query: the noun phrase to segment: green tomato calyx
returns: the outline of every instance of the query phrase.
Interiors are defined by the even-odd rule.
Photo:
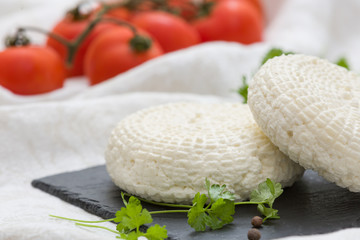
[[[141,53],[146,51],[150,49],[152,44],[152,40],[148,37],[136,34],[130,41],[130,46],[132,50],[138,53]]]
[[[29,39],[24,32],[26,31],[20,27],[14,35],[7,36],[5,40],[5,46],[7,47],[11,47],[26,46],[30,44],[31,43]]]

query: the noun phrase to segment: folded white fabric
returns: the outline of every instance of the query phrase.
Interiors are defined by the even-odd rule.
[[[104,153],[110,132],[117,122],[125,116],[143,108],[168,102],[186,101],[205,102],[221,102],[225,100],[214,96],[203,96],[187,94],[147,93],[132,93],[92,100],[87,100],[41,103],[13,106],[6,106],[0,107],[0,122],[1,128],[0,140],[1,144],[0,153],[1,164],[0,171],[0,200],[1,204],[0,213],[0,239],[35,239],[39,240],[52,239],[109,239],[114,239],[114,235],[102,235],[105,231],[96,232],[74,226],[72,222],[50,219],[49,214],[73,217],[79,219],[89,220],[98,218],[49,195],[31,187],[30,183],[33,179],[56,173],[81,169],[91,166],[105,163]],[[104,225],[114,229],[115,224],[109,223]]]
[[[352,24],[359,21],[360,2],[356,0],[286,0],[264,0],[269,21],[264,42],[248,46],[234,43],[215,42],[192,47],[157,58],[99,85],[88,87],[85,78],[69,79],[64,88],[54,92],[38,96],[24,97],[17,96],[0,87],[0,203],[0,239],[75,239],[114,239],[114,235],[98,229],[94,230],[77,227],[73,223],[49,218],[47,214],[57,214],[81,219],[96,220],[100,218],[31,187],[30,183],[32,179],[66,171],[77,170],[104,163],[104,151],[110,131],[121,119],[133,112],[146,107],[169,102],[186,101],[207,102],[242,101],[235,91],[240,86],[242,75],[251,76],[257,69],[262,57],[270,47],[282,47],[289,51],[299,52],[328,58],[333,61],[342,56],[346,56],[353,70],[360,71],[360,59],[357,54],[360,50],[360,25]],[[73,1],[54,1],[38,0],[31,4],[18,0],[5,3],[1,3],[0,34],[1,39],[15,27],[23,25],[40,26],[48,30],[60,17],[63,11],[73,4]],[[360,239],[360,229],[350,229],[339,232],[316,236],[290,237],[283,240]],[[37,35],[36,40],[40,43],[45,39]],[[113,224],[108,223],[103,225],[113,228]]]

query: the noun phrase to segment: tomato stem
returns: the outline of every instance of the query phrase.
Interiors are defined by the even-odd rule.
[[[212,10],[216,3],[211,1],[207,1],[203,0],[204,1],[200,2],[199,7],[198,5],[199,9],[199,10],[197,14],[196,18],[200,18],[208,16],[211,14]]]
[[[5,40],[5,46],[8,47],[21,46],[25,46],[30,44],[30,40],[29,39],[24,33],[24,29],[18,29],[16,33],[12,36],[7,36]]]
[[[115,24],[124,26],[128,27],[133,33],[135,35],[131,38],[129,43],[132,50],[138,53],[140,53],[146,51],[150,48],[152,44],[152,40],[148,37],[141,35],[139,35],[137,29],[131,24],[125,21],[119,20],[120,19],[108,18],[99,18],[99,21],[96,23],[103,22],[111,22]]]
[[[135,35],[139,34],[138,33],[137,29],[131,24],[125,21],[123,21],[118,19],[110,18],[101,18],[100,17],[99,22],[109,22],[119,25],[125,26],[129,28],[134,34]]]
[[[18,29],[22,31],[27,30],[34,31],[45,34],[50,37],[54,39],[64,45],[67,49],[67,56],[65,61],[68,66],[72,65],[75,55],[79,48],[81,44],[91,32],[99,22],[110,22],[128,27],[134,34],[133,38],[130,42],[132,49],[137,52],[141,52],[146,50],[150,48],[152,42],[148,37],[140,36],[138,33],[136,28],[128,22],[117,19],[109,18],[103,18],[104,14],[115,8],[122,7],[130,4],[131,0],[125,0],[121,2],[113,4],[102,4],[101,9],[97,12],[95,16],[89,23],[82,33],[77,36],[72,42],[54,33],[46,31],[42,29],[35,27],[22,27]],[[75,9],[79,12],[79,6]],[[160,2],[164,0],[158,0]]]
[[[47,31],[37,27],[27,26],[23,26],[18,29],[18,31],[22,31],[27,30],[41,33],[47,35],[52,38],[56,40],[66,46],[70,46],[71,44],[71,42],[61,36],[54,33],[50,32]]]
[[[67,13],[71,18],[72,21],[81,21],[89,18],[90,17],[90,13],[83,13],[81,12],[81,8],[84,3],[80,3],[74,8],[68,11]]]
[[[75,55],[80,45],[95,27],[99,22],[104,21],[112,22],[121,25],[127,26],[133,32],[135,36],[137,35],[137,31],[135,27],[129,23],[117,19],[109,18],[103,18],[104,15],[111,10],[116,8],[121,7],[132,1],[130,0],[125,0],[121,2],[113,4],[102,4],[102,6],[100,10],[96,14],[94,19],[90,21],[90,22],[86,28],[68,47],[68,54],[66,62],[69,65],[71,65],[73,61]]]
[[[40,28],[29,26],[22,27],[18,30],[21,31],[27,30],[36,32],[44,34],[54,39],[64,45],[67,49],[68,55],[66,63],[69,66],[73,65],[72,64],[73,59],[76,52],[79,44],[74,43],[76,42],[71,42],[61,36],[51,32],[49,32]]]
[[[22,31],[27,30],[38,32],[46,35],[54,39],[62,44],[67,48],[67,52],[66,63],[69,67],[72,65],[75,55],[80,45],[95,27],[102,20],[102,16],[106,13],[112,9],[123,5],[129,1],[123,1],[125,2],[115,4],[107,5],[104,4],[100,11],[97,13],[95,19],[91,20],[85,30],[76,38],[72,42],[54,33],[41,29],[37,27],[28,26],[19,28],[18,31]],[[118,19],[117,23],[128,26],[135,34],[137,33],[135,27],[134,27],[128,23],[123,22]],[[110,21],[115,22],[115,19],[106,19],[106,21]]]

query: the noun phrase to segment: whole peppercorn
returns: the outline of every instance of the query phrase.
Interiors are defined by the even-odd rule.
[[[248,240],[259,240],[261,238],[261,234],[259,230],[255,228],[253,228],[249,230],[248,233]]]
[[[262,223],[263,223],[263,219],[262,218],[258,216],[254,216],[251,221],[251,223],[253,226],[253,227],[257,228],[261,227]]]

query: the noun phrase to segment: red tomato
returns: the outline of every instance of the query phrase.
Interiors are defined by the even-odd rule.
[[[159,43],[165,52],[169,52],[188,47],[199,43],[200,39],[199,35],[194,28],[183,19],[168,13],[159,11],[150,11],[148,12],[142,12],[135,15],[131,20],[133,24],[150,33]]]
[[[141,1],[135,4],[135,8],[133,10],[134,12],[149,11],[154,10],[156,7],[155,1],[151,1],[151,0],[149,1]]]
[[[254,5],[246,1],[232,0],[220,0],[213,8],[208,17],[201,18],[193,23],[193,25],[199,33],[203,42],[219,40],[240,42],[244,44],[249,44],[260,41],[262,40],[263,24],[262,16],[254,6]]]
[[[168,0],[168,4],[170,9],[175,11],[179,13],[180,16],[186,20],[190,20],[195,18],[198,10],[195,4],[194,5],[192,0]]]
[[[253,4],[260,14],[261,15],[263,16],[264,12],[263,5],[261,0],[244,0],[246,1],[252,4]]]
[[[62,87],[66,76],[65,69],[63,62],[56,52],[52,49],[48,47],[30,46],[9,47],[0,53],[0,66],[4,66],[0,70],[0,85],[1,85],[16,94],[26,95],[46,93]]]
[[[129,20],[132,14],[130,10],[124,7],[116,7],[118,8],[114,8],[104,14],[103,17],[110,18],[118,19],[121,20],[125,20],[125,21]],[[93,11],[92,16],[96,16],[96,15],[102,8],[101,4],[98,8]]]
[[[255,5],[255,7],[262,16],[263,14],[263,6],[261,0],[238,0],[236,1],[241,1],[239,2],[243,1],[247,2],[253,5],[254,7]],[[225,0],[207,0],[210,2],[218,2],[223,1]]]
[[[104,15],[104,17],[108,17],[117,19],[122,20],[129,20],[131,16],[131,12],[127,9],[123,7],[119,7],[121,8],[115,8],[111,10]]]
[[[163,51],[157,42],[153,41],[149,49],[141,52],[133,51],[130,41],[134,36],[133,32],[126,27],[121,27],[117,27],[105,32],[95,39],[89,47],[88,51],[85,56],[84,66],[85,74],[89,79],[91,85],[99,83],[137,66],[146,61],[156,57],[162,55]],[[141,35],[150,37],[143,32],[139,31]]]
[[[67,76],[70,77],[76,76],[80,76],[84,74],[83,68],[83,64],[84,56],[90,43],[102,32],[108,29],[114,25],[108,24],[99,23],[90,33],[85,39],[80,46],[74,58],[72,66],[67,67]],[[82,33],[89,23],[89,19],[74,20],[71,15],[67,15],[67,16],[56,24],[52,31],[54,33],[63,37],[68,40],[74,40]],[[56,50],[61,57],[65,61],[67,57],[67,48],[62,44],[56,40],[49,37],[46,44]]]

